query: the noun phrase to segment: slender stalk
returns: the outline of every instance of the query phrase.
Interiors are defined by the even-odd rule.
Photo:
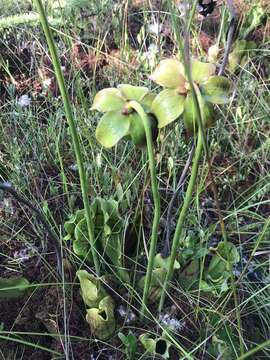
[[[171,251],[169,267],[166,276],[162,290],[159,306],[159,312],[161,312],[164,304],[167,289],[168,285],[172,278],[174,268],[174,264],[177,256],[177,251],[179,246],[179,242],[183,231],[183,227],[192,197],[193,192],[196,181],[198,171],[199,163],[203,147],[202,136],[201,132],[199,132],[197,142],[191,174],[183,205],[179,215],[173,239]]]
[[[190,166],[192,162],[193,157],[195,148],[194,143],[190,151],[189,156],[187,160],[178,183],[175,191],[169,203],[168,210],[167,209],[166,223],[165,227],[166,231],[164,245],[163,250],[161,253],[163,258],[165,258],[169,257],[170,251],[170,236],[171,232],[172,212],[174,203],[176,199],[179,195],[181,188],[183,188]]]
[[[190,53],[189,44],[190,42],[189,35],[193,19],[194,18],[198,2],[198,0],[195,0],[189,12],[187,21],[185,21],[184,32],[184,41],[180,34],[180,31],[175,31],[175,35],[177,39],[178,44],[186,74],[187,74],[190,86],[196,112],[197,122],[201,132],[203,128],[203,124],[201,112],[199,110],[199,105],[195,90],[192,79],[190,68]],[[227,237],[225,226],[220,207],[218,199],[216,186],[214,180],[214,178],[211,167],[211,163],[209,155],[208,146],[205,138],[205,134],[203,132],[203,141],[204,149],[208,165],[210,178],[211,178],[211,187],[213,192],[219,218],[220,223],[221,231],[224,241],[226,241]],[[177,28],[176,21],[176,13],[173,9],[173,5],[170,5],[171,20],[174,28]]]
[[[268,340],[254,347],[247,352],[243,354],[235,360],[242,360],[247,359],[249,358],[250,360],[252,359],[251,356],[252,356],[257,352],[261,350],[265,349],[270,346],[270,340]],[[254,360],[254,357],[253,358]]]
[[[212,170],[208,146],[204,131],[203,120],[203,115],[201,104],[201,93],[197,92],[192,80],[192,78],[190,70],[190,66],[187,66],[187,72],[189,83],[191,88],[192,96],[194,102],[197,121],[199,127],[199,131],[202,137],[202,140],[207,162],[208,164],[208,169],[211,181],[211,185],[218,213],[221,230],[222,235],[226,250],[226,253],[229,264],[229,268],[231,280],[232,290],[235,305],[236,309],[238,303],[237,294],[232,266],[230,259],[227,234],[218,198],[218,193],[216,185],[214,180],[214,176]],[[236,313],[237,323],[239,335],[239,342],[241,354],[242,355],[244,351],[243,339],[241,329],[241,319],[238,310]],[[186,59],[189,64],[189,53],[188,53]]]
[[[144,110],[140,104],[135,101],[131,101],[129,104],[138,114],[142,120],[145,131],[147,144],[147,149],[149,161],[149,165],[151,178],[151,183],[154,205],[154,219],[153,219],[151,236],[149,254],[143,294],[142,306],[141,311],[141,317],[142,319],[147,308],[147,301],[150,287],[153,268],[156,246],[157,242],[158,228],[160,217],[160,197],[158,189],[157,177],[156,172],[156,167],[153,148],[152,133],[148,118]]]
[[[227,38],[227,42],[225,48],[223,60],[220,68],[219,71],[218,76],[223,75],[224,72],[227,64],[228,62],[229,55],[233,42],[233,37],[237,23],[237,18],[233,3],[233,1],[231,0],[227,0],[227,6],[230,12],[231,17],[229,27]]]
[[[203,146],[205,152],[206,158],[208,165],[209,174],[211,179],[211,187],[213,192],[216,205],[218,213],[221,230],[222,235],[226,250],[227,258],[228,258],[232,289],[233,296],[236,310],[238,307],[238,303],[237,294],[233,271],[229,253],[228,240],[227,234],[218,198],[218,193],[216,185],[214,180],[207,141],[204,131],[204,126],[202,106],[201,95],[197,88],[195,86],[192,79],[191,71],[189,41],[189,28],[188,26],[185,32],[185,46],[183,50],[184,66],[187,74],[188,80],[190,86],[195,109],[196,116],[199,129],[202,136]],[[223,61],[223,63],[220,70],[219,75],[223,72],[226,65],[229,51],[231,44],[232,37],[234,29],[235,17],[234,19],[232,0],[227,0],[227,4],[232,14],[232,17],[230,27],[230,32],[227,43],[226,48],[226,52]],[[240,351],[242,356],[244,351],[244,347],[241,326],[241,319],[239,311],[236,311],[237,324],[238,328]],[[194,12],[191,12],[189,25],[191,24],[191,20],[194,16]]]
[[[225,4],[222,5],[221,16],[221,20],[220,24],[219,31],[217,38],[216,43],[219,47],[221,39],[221,38],[224,32],[225,18],[226,12],[226,8]]]
[[[100,272],[100,266],[98,257],[98,253],[95,246],[94,227],[91,217],[91,214],[88,196],[88,189],[86,175],[83,163],[82,153],[81,152],[79,139],[69,97],[61,68],[59,59],[56,48],[48,22],[43,5],[41,0],[33,0],[36,6],[39,14],[41,23],[44,31],[49,48],[58,84],[62,98],[66,115],[67,120],[70,130],[72,138],[73,147],[75,152],[76,160],[78,167],[82,194],[85,211],[89,241],[91,245],[91,250],[94,262],[95,270],[98,276]]]
[[[225,226],[219,202],[218,197],[218,193],[216,185],[214,179],[207,141],[206,136],[204,132],[203,117],[203,108],[204,107],[200,106],[201,100],[201,95],[198,88],[194,85],[191,72],[190,45],[190,36],[189,32],[192,20],[194,16],[194,8],[192,8],[190,16],[188,25],[185,31],[184,36],[185,41],[184,46],[181,50],[183,55],[185,72],[186,72],[191,91],[192,96],[194,104],[197,122],[199,129],[202,134],[202,138],[204,150],[208,166],[209,175],[211,180],[211,188],[213,192],[219,218],[221,230],[222,235],[225,242],[227,241],[227,235]]]

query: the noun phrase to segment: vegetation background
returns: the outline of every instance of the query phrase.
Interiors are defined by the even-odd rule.
[[[38,222],[35,214],[7,193],[0,192],[0,278],[23,275],[34,287],[19,299],[0,302],[0,359],[123,359],[160,358],[147,353],[138,339],[141,334],[148,332],[154,339],[162,336],[162,328],[169,323],[173,326],[175,342],[170,347],[169,359],[240,359],[239,338],[246,352],[269,339],[270,309],[270,250],[269,246],[270,186],[270,103],[270,42],[269,1],[234,0],[234,4],[238,15],[238,35],[250,25],[249,11],[255,8],[264,11],[263,20],[249,33],[248,40],[255,42],[256,46],[239,65],[236,71],[226,71],[226,76],[233,81],[234,90],[230,105],[218,108],[218,120],[214,130],[209,131],[209,144],[212,168],[229,239],[237,247],[240,259],[233,269],[237,285],[237,304],[233,301],[231,288],[224,296],[204,295],[186,285],[201,274],[210,262],[209,251],[222,239],[205,160],[201,161],[195,195],[189,213],[181,250],[188,260],[174,279],[163,313],[159,316],[153,304],[152,316],[140,323],[137,305],[128,293],[128,289],[112,278],[109,284],[109,290],[116,303],[115,314],[118,326],[114,336],[105,341],[95,340],[85,319],[85,308],[79,290],[76,270],[82,267],[82,260],[74,254],[68,242],[61,242],[63,263],[69,286],[58,280],[54,250],[43,227]],[[123,238],[125,255],[138,272],[142,272],[146,263],[139,263],[138,258],[130,255],[137,245],[137,238],[129,228],[130,219],[136,218],[142,249],[146,246],[150,233],[153,209],[145,151],[139,151],[126,140],[110,150],[103,149],[94,137],[99,114],[89,111],[95,94],[105,87],[114,87],[124,82],[156,89],[148,77],[160,60],[179,53],[177,35],[183,32],[181,1],[135,0],[126,1],[114,0],[66,0],[44,2],[61,62],[76,121],[89,187],[89,198],[102,197],[125,201],[127,205],[122,213],[124,224]],[[63,225],[76,210],[83,207],[78,171],[71,143],[71,138],[45,38],[36,12],[31,1],[0,0],[0,181],[9,181],[26,198],[41,209],[59,238],[63,238],[65,233]],[[158,250],[163,249],[167,208],[192,147],[192,139],[185,131],[181,122],[160,132],[157,143],[156,154],[158,176],[162,205]],[[190,47],[192,55],[205,61],[209,60],[209,47],[218,43],[221,51],[216,63],[221,63],[230,16],[223,1],[217,1],[214,12],[206,17],[197,14],[192,26]],[[119,331],[127,335],[130,330],[135,337],[134,358],[118,335]],[[268,344],[249,359],[270,359],[270,348]],[[173,209],[173,218],[182,202],[185,190],[181,190]],[[171,9],[178,11],[177,22],[172,22]],[[202,260],[198,269],[189,266],[198,258]]]

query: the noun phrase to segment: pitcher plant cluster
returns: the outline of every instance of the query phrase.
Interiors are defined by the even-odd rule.
[[[202,149],[202,139],[206,134],[206,129],[214,126],[217,116],[214,104],[226,104],[230,101],[231,83],[226,77],[215,75],[217,67],[213,64],[201,62],[195,59],[191,60],[190,69],[192,80],[191,84],[183,63],[174,58],[169,58],[161,61],[150,77],[152,81],[163,88],[157,95],[146,87],[121,84],[114,88],[107,88],[100,91],[96,94],[91,109],[103,113],[96,129],[96,138],[101,145],[106,148],[111,148],[123,139],[130,140],[141,151],[147,150],[151,182],[154,210],[146,273],[137,281],[138,289],[143,295],[141,313],[142,318],[147,310],[147,305],[159,301],[159,310],[162,311],[168,285],[172,278],[174,272],[180,268],[177,256],[183,226],[192,197],[197,176]],[[182,121],[187,132],[195,138],[196,146],[191,173],[183,205],[179,212],[175,232],[172,241],[170,254],[166,259],[156,251],[161,210],[155,159],[155,146],[159,133],[164,127],[173,125],[177,121]],[[93,264],[91,246],[95,246],[95,251],[106,255],[108,261],[116,269],[116,273],[121,280],[128,283],[130,279],[129,275],[124,266],[121,232],[123,225],[116,200],[96,198],[90,207],[95,239],[94,245],[89,242],[87,235],[87,224],[84,210],[79,210],[65,225],[68,240],[72,240],[74,252],[85,259],[88,263]],[[101,338],[105,338],[115,326],[115,322],[113,318],[113,301],[101,289],[102,295],[94,304],[87,303],[85,294],[90,291],[97,292],[97,285],[100,280],[85,272],[78,272],[84,301],[95,310],[87,309],[87,319],[94,333]],[[215,268],[211,262],[211,267],[205,275],[204,289],[213,291],[212,285],[215,280]],[[217,285],[224,286],[223,279],[227,281],[228,276],[223,276],[228,270],[226,261],[220,261],[223,267],[222,274],[217,274],[218,282],[215,287],[217,294],[220,290]],[[193,97],[197,98],[203,126],[203,134],[198,129],[198,111]],[[100,330],[103,325],[106,329],[105,334]],[[222,266],[217,266],[219,273]],[[106,317],[105,321],[100,314]]]

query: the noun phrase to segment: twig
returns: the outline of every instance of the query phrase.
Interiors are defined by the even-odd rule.
[[[191,164],[194,152],[195,146],[193,145],[189,153],[189,155],[179,180],[175,191],[169,203],[167,213],[166,222],[165,226],[166,232],[165,238],[164,247],[161,253],[163,258],[165,258],[169,256],[170,250],[170,237],[171,231],[172,215],[172,211],[174,203],[179,194],[180,191],[184,184],[188,170]]]
[[[4,183],[0,183],[0,189],[9,193],[20,203],[25,205],[30,208],[31,211],[35,213],[38,219],[42,224],[48,235],[48,238],[54,248],[55,252],[56,252],[57,264],[57,269],[60,276],[61,278],[62,276],[62,259],[61,250],[60,246],[59,241],[56,235],[52,230],[49,224],[48,223],[46,218],[42,212],[38,209],[28,200],[27,200],[16,191],[9,182],[2,182]]]

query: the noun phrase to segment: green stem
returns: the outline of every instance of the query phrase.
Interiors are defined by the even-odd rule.
[[[48,22],[43,5],[41,0],[33,0],[36,6],[39,13],[40,19],[46,38],[52,59],[57,81],[59,87],[63,102],[67,120],[70,130],[72,138],[73,147],[75,152],[76,160],[78,166],[80,181],[81,188],[86,217],[88,234],[96,273],[99,275],[100,271],[100,266],[98,257],[98,253],[95,247],[94,226],[91,218],[91,214],[88,196],[88,189],[85,170],[83,165],[83,161],[78,134],[76,128],[75,120],[73,114],[69,97],[61,68],[59,59],[56,48]]]
[[[196,86],[195,88],[192,78],[190,62],[189,41],[189,34],[190,33],[186,32],[185,37],[184,64],[185,70],[187,74],[188,80],[190,86],[195,109],[196,116],[200,134],[201,134],[202,138],[203,146],[205,153],[208,165],[209,174],[211,179],[211,185],[218,213],[222,235],[226,250],[227,257],[229,264],[230,270],[230,274],[232,286],[232,290],[234,299],[235,307],[237,310],[238,304],[237,293],[235,284],[233,271],[232,267],[232,263],[230,259],[227,234],[218,198],[218,193],[214,178],[212,171],[211,163],[209,153],[206,137],[204,131],[204,117],[201,94]],[[236,314],[239,337],[240,351],[242,356],[244,351],[244,347],[242,334],[241,327],[241,319],[239,311],[237,311]],[[193,18],[194,14],[191,15]]]
[[[196,114],[198,120],[199,130],[202,135],[203,145],[208,165],[209,174],[211,179],[212,185],[212,190],[214,194],[214,197],[218,212],[221,230],[222,235],[226,250],[226,254],[228,261],[231,280],[232,290],[236,310],[238,307],[238,303],[236,287],[234,279],[233,269],[232,267],[233,265],[230,259],[227,234],[218,199],[218,194],[216,186],[214,181],[214,177],[212,171],[211,164],[207,142],[204,132],[203,123],[204,123],[203,118],[204,115],[202,109],[202,101],[200,92],[196,90],[192,80],[190,69],[188,69],[188,78],[192,93]],[[242,334],[241,327],[241,319],[239,311],[236,311],[237,324],[238,328],[239,338],[240,351],[242,355],[244,351],[244,347]]]
[[[169,266],[164,283],[162,290],[159,306],[159,312],[161,312],[164,304],[167,289],[168,285],[172,278],[174,268],[174,264],[177,256],[177,251],[179,247],[179,244],[183,230],[183,227],[190,204],[192,197],[193,192],[196,181],[198,171],[199,163],[203,147],[202,136],[201,132],[199,132],[198,137],[194,158],[191,174],[183,205],[180,213],[178,219],[173,239]]]
[[[142,120],[146,135],[147,147],[151,180],[152,191],[154,204],[154,220],[153,218],[151,237],[149,253],[148,262],[143,293],[143,296],[141,312],[141,317],[142,319],[147,308],[147,301],[150,287],[153,268],[155,254],[157,241],[158,229],[160,217],[160,197],[158,189],[157,177],[156,172],[156,166],[154,156],[153,146],[152,135],[151,127],[147,116],[144,110],[140,104],[135,101],[131,101],[129,104],[138,114]]]
[[[226,34],[226,32],[224,32],[225,18],[226,12],[226,8],[225,4],[222,5],[222,9],[221,13],[222,13],[220,25],[219,31],[216,43],[219,47],[221,39],[221,38],[223,34]]]
[[[236,359],[237,360],[243,360],[249,358],[250,360],[252,359],[251,357],[252,355],[254,360],[254,357],[253,355],[257,352],[262,350],[265,349],[270,346],[270,340],[268,340],[258,345],[253,348]]]

